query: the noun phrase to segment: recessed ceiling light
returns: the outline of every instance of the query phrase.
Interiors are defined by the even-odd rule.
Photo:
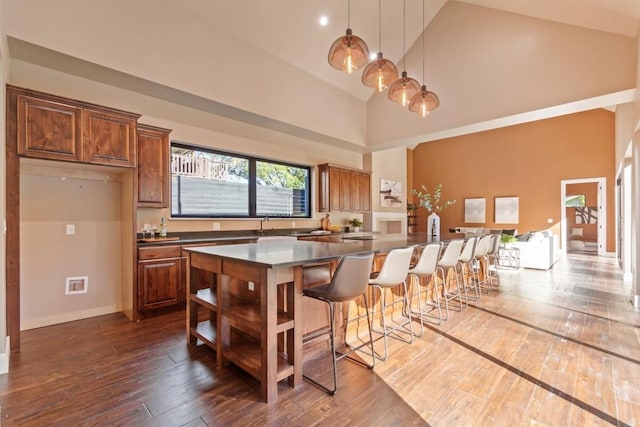
[[[320,17],[319,20],[320,25],[324,27],[325,26],[328,24],[328,17],[324,15]]]

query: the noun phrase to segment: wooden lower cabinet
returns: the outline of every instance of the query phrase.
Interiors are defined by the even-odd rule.
[[[187,300],[187,258],[182,249],[197,246],[210,246],[222,244],[229,244],[248,243],[252,240],[241,239],[221,242],[210,242],[194,244],[145,246],[138,249],[138,264],[136,291],[138,312],[144,312],[149,310],[181,304]],[[191,272],[195,291],[212,289],[215,283],[213,273],[208,273],[204,271]]]
[[[185,282],[183,278],[182,267],[183,261],[180,255],[181,250],[179,245],[139,248],[138,253],[137,308],[141,311],[175,305],[185,300]]]

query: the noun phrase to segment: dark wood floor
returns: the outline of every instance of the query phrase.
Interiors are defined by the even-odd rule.
[[[574,254],[546,272],[530,270],[502,271],[500,291],[487,295],[460,313],[454,312],[444,325],[430,327],[412,346],[392,340],[391,359],[370,371],[347,361],[339,362],[340,391],[332,398],[308,383],[291,390],[284,381],[280,386],[278,403],[268,405],[260,401],[257,381],[235,368],[217,370],[211,350],[186,345],[183,314],[168,314],[133,324],[120,315],[105,316],[23,332],[21,353],[11,356],[11,372],[0,376],[0,402],[3,426],[24,425],[42,426],[111,425],[153,426],[274,425],[374,425],[508,426],[531,425],[564,426],[609,425],[640,425],[640,314],[633,310],[614,259]],[[325,370],[317,365],[305,369]]]

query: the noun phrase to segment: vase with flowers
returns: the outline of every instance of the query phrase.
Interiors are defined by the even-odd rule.
[[[442,189],[442,184],[437,184],[432,195],[424,185],[421,186],[421,191],[413,189],[411,193],[418,197],[418,202],[421,207],[425,208],[428,214],[427,223],[427,229],[428,241],[436,241],[440,240],[440,221],[439,212],[456,203],[456,200],[451,200],[441,203]]]

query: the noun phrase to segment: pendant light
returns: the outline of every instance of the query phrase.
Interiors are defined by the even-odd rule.
[[[403,67],[402,76],[389,87],[388,96],[390,100],[399,104],[403,107],[406,107],[414,96],[420,91],[420,86],[417,80],[407,76],[406,67],[406,0],[403,0],[403,51],[404,55],[403,60]]]
[[[351,74],[358,69],[365,65],[369,59],[369,51],[367,45],[360,37],[353,35],[350,26],[350,0],[348,0],[348,27],[345,35],[334,41],[330,48],[328,56],[328,61],[331,66],[336,69]]]
[[[364,85],[369,87],[373,87],[377,92],[381,92],[387,88],[391,83],[398,79],[398,74],[397,69],[392,61],[383,58],[383,54],[381,50],[381,0],[379,0],[379,51],[376,59],[373,60],[364,68],[361,80]]]
[[[423,21],[422,30],[422,51],[423,55],[422,72],[422,78],[423,84],[419,93],[412,98],[409,106],[409,110],[417,113],[424,117],[425,117],[439,106],[439,98],[435,93],[427,90],[425,85],[424,68],[425,46],[424,48],[425,28],[424,23],[425,19],[424,17],[425,13],[424,0],[423,0],[422,21]]]

